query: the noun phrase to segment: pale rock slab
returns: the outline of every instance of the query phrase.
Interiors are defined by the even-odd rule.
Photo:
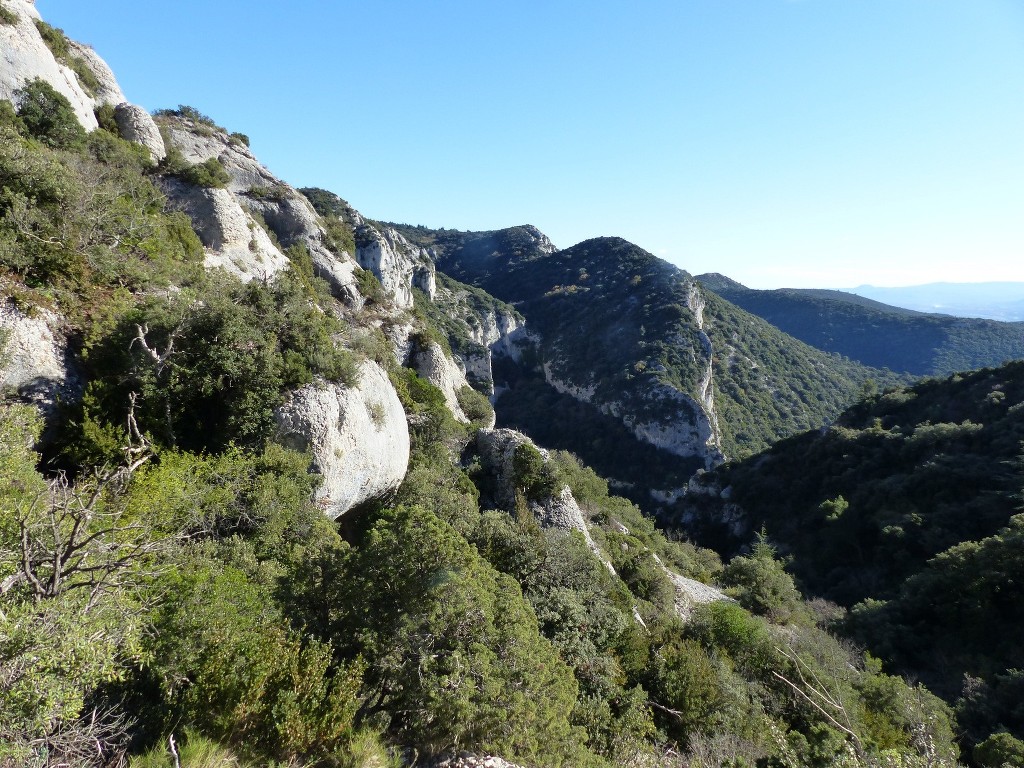
[[[121,102],[116,105],[114,114],[121,137],[126,140],[147,147],[154,162],[158,163],[166,157],[166,147],[157,125],[152,116],[144,108],[125,102]]]
[[[37,406],[45,417],[51,413],[60,399],[70,400],[77,399],[79,386],[77,378],[69,368],[66,339],[61,329],[63,324],[60,317],[48,310],[38,310],[36,316],[30,317],[7,304],[0,306],[0,389],[16,393],[19,398]]]
[[[15,101],[15,93],[30,81],[38,78],[44,80],[68,99],[79,121],[85,129],[91,131],[98,127],[94,112],[97,101],[87,93],[72,70],[56,61],[33,22],[41,18],[31,0],[5,0],[5,7],[19,16],[15,25],[0,24],[0,99]]]
[[[255,279],[267,279],[288,268],[289,260],[273,243],[265,230],[242,209],[237,200],[228,190],[196,187],[173,179],[164,180],[163,188],[172,206],[187,213],[206,250],[205,266],[209,269],[221,268],[245,282]]]
[[[330,518],[335,519],[367,501],[381,497],[397,489],[404,478],[408,467],[410,441],[406,417],[399,398],[385,372],[373,361],[365,361],[360,365],[357,385],[348,387],[338,383],[311,384],[290,394],[275,414],[282,443],[298,449],[310,451],[314,470],[322,479],[315,493],[316,501]]]
[[[418,374],[439,389],[444,395],[446,405],[457,421],[468,424],[469,420],[458,403],[457,393],[462,387],[469,386],[464,372],[444,351],[435,341],[413,354],[413,365]]]
[[[69,39],[69,48],[74,55],[84,60],[88,67],[99,82],[99,86],[93,95],[93,110],[96,106],[107,104],[115,106],[127,101],[125,95],[121,89],[111,68],[95,51],[91,46],[85,45]]]

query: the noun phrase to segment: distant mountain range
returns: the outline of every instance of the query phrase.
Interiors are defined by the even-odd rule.
[[[879,287],[864,285],[850,289],[850,293],[900,307],[923,312],[947,314],[959,317],[980,318],[1003,321],[1024,321],[1024,282],[945,283],[940,282],[915,286],[901,287]]]

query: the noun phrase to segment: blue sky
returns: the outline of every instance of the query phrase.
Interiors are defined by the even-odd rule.
[[[270,169],[294,186],[315,185],[335,191],[370,218],[461,229],[490,229],[532,222],[562,247],[599,235],[620,235],[696,274],[718,271],[752,287],[850,287],[862,284],[906,285],[939,281],[1024,280],[1024,5],[1017,0],[561,0],[403,0],[252,2],[178,0],[170,4],[119,0],[36,0],[44,19],[97,49],[114,69],[128,98],[150,109],[190,103],[229,129],[250,135],[254,152]]]

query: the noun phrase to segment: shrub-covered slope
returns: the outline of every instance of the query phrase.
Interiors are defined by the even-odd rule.
[[[891,758],[920,766],[955,763],[951,713],[925,689],[883,674],[822,631],[767,545],[723,567],[709,551],[663,538],[632,504],[609,495],[606,483],[570,456],[516,449],[507,500],[500,501],[473,425],[457,422],[444,393],[405,365],[407,347],[434,333],[429,317],[356,268],[345,249],[356,243],[347,208],[317,216],[296,192],[260,167],[244,141],[186,106],[160,116],[170,146],[160,166],[103,114],[87,136],[63,95],[30,83],[14,104],[0,102],[1,373],[21,365],[16,388],[0,394],[0,765],[7,766],[342,765],[423,765],[441,753],[498,753],[525,766],[821,765],[874,765]],[[410,457],[402,485],[331,522],[317,493],[328,464],[349,455],[282,431],[281,408],[297,392],[336,393],[337,412],[307,412],[310,428],[344,430],[356,375],[368,365],[381,373],[359,406],[365,442],[398,425],[410,442]],[[426,264],[402,262],[406,245],[380,229],[366,241],[390,280],[431,280]],[[723,581],[739,603],[717,600],[681,616],[678,591],[686,578]],[[467,314],[445,331],[471,328],[470,317],[507,311],[487,298],[448,283],[447,307]],[[52,373],[66,377],[45,437],[30,399]],[[578,517],[574,531],[540,525],[555,497]],[[33,370],[31,352],[42,350],[63,365]],[[400,425],[390,424],[384,394],[401,404]]]
[[[947,375],[954,372],[996,365],[1024,357],[1024,323],[1011,323],[922,313],[890,306],[854,295],[837,291],[798,289],[759,290],[749,289],[720,275],[709,274],[697,277],[701,284],[743,309],[766,320],[786,333],[818,349],[842,355],[870,366],[921,375]]]
[[[687,396],[695,423],[704,420],[714,434],[702,453],[692,453],[691,470],[717,448],[729,456],[745,456],[799,430],[821,425],[837,414],[868,377],[892,380],[892,376],[810,348],[705,290],[686,273],[621,239],[599,238],[559,251],[531,226],[491,232],[467,233],[406,228],[406,235],[438,250],[438,267],[460,280],[474,284],[515,305],[540,338],[538,363],[548,384],[625,422],[639,438],[681,456],[665,441],[660,442],[630,423],[669,421],[685,406],[663,393],[672,390]],[[525,395],[533,405],[529,410],[538,422],[557,420],[557,407],[539,414],[537,406],[558,399],[532,382]],[[502,398],[519,424],[529,428],[527,409],[515,400],[520,393],[514,388]],[[579,443],[569,446],[597,462],[598,455]]]
[[[721,538],[724,507],[739,507],[749,530],[763,529],[792,559],[791,568],[808,592],[823,596],[852,609],[847,629],[876,654],[906,673],[919,677],[952,701],[959,699],[972,739],[981,739],[1002,725],[1024,738],[1024,719],[1014,701],[1021,701],[1020,638],[1024,629],[1024,561],[1021,554],[1021,473],[1024,438],[1024,363],[1017,362],[870,396],[843,414],[831,428],[794,437],[759,455],[723,468],[705,478],[708,489],[729,487],[728,501],[718,500],[706,507],[709,496],[694,496],[689,513],[704,524],[689,528],[705,542],[716,538],[724,548],[737,545],[736,539]]]

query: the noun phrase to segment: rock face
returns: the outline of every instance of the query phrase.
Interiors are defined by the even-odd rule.
[[[463,411],[458,401],[457,394],[459,390],[468,385],[464,371],[446,355],[443,349],[436,342],[432,342],[417,352],[412,357],[413,366],[419,375],[441,390],[444,395],[446,405],[456,419],[463,423],[469,423],[469,419]]]
[[[159,162],[166,157],[166,148],[158,127],[152,116],[144,108],[125,102],[120,102],[115,108],[115,117],[120,135],[126,140],[147,147],[154,162]]]
[[[185,118],[160,118],[172,144],[189,163],[201,163],[216,157],[228,172],[231,181],[219,197],[232,200],[235,204],[214,209],[194,206],[190,201],[197,193],[184,184],[168,184],[165,190],[172,203],[186,211],[199,231],[231,230],[242,236],[238,226],[240,220],[234,209],[242,210],[247,220],[254,222],[250,214],[259,214],[284,248],[297,244],[305,245],[313,262],[314,272],[328,282],[335,296],[351,306],[361,306],[362,302],[354,275],[356,264],[348,253],[335,254],[327,246],[327,236],[315,212],[305,197],[276,177],[259,162],[245,144],[221,131]],[[219,247],[208,244],[204,238],[204,244],[213,251],[207,264],[218,265],[225,260],[246,263],[245,255],[238,251],[239,239],[232,243],[233,254],[227,254]],[[286,268],[288,260],[272,242],[269,249],[257,233],[257,250],[273,261],[283,260],[281,268]],[[265,265],[259,262],[255,267],[262,270]],[[219,220],[222,212],[228,218]]]
[[[405,414],[397,395],[386,374],[376,363],[367,360],[359,368],[358,383],[351,387],[333,383],[307,386],[291,394],[276,414],[280,437],[285,444],[311,453],[314,471],[323,477],[314,497],[330,518],[335,519],[361,504],[396,490],[404,478],[409,462],[410,440]]]
[[[0,390],[13,391],[22,399],[37,406],[45,416],[52,412],[59,399],[71,400],[78,396],[78,380],[69,370],[66,341],[60,329],[60,317],[41,309],[36,317],[29,317],[9,306],[3,304],[0,308]]]
[[[0,99],[14,100],[15,92],[31,80],[38,78],[44,80],[68,99],[80,123],[88,130],[93,130],[98,126],[94,111],[98,101],[87,93],[72,70],[56,60],[44,41],[34,23],[40,16],[31,0],[5,0],[4,7],[19,16],[15,25],[0,24]]]
[[[427,250],[414,246],[393,228],[364,225],[357,230],[356,259],[360,266],[373,272],[398,308],[411,308],[413,304],[412,288],[420,288],[432,301],[436,292],[436,276],[434,262]]]
[[[481,465],[494,476],[495,502],[502,508],[510,511],[515,508],[517,479],[514,462],[515,453],[523,444],[536,448],[535,444],[522,433],[509,429],[479,430],[476,437],[476,446],[481,458]],[[576,531],[583,535],[589,549],[614,574],[615,570],[591,536],[586,518],[567,484],[547,498],[540,501],[528,501],[530,510],[542,526],[568,531]],[[548,453],[542,449],[537,449],[546,462],[549,458]]]
[[[265,230],[243,210],[229,190],[195,187],[173,179],[167,179],[163,185],[171,204],[188,215],[207,252],[205,263],[206,268],[222,268],[245,281],[269,278],[288,267],[289,260],[274,244]]]
[[[119,85],[113,72],[104,60],[89,46],[69,40],[69,47],[73,55],[84,60],[90,70],[98,82],[98,87],[94,88],[93,97],[94,107],[103,104],[116,105],[126,103],[126,98]]]

